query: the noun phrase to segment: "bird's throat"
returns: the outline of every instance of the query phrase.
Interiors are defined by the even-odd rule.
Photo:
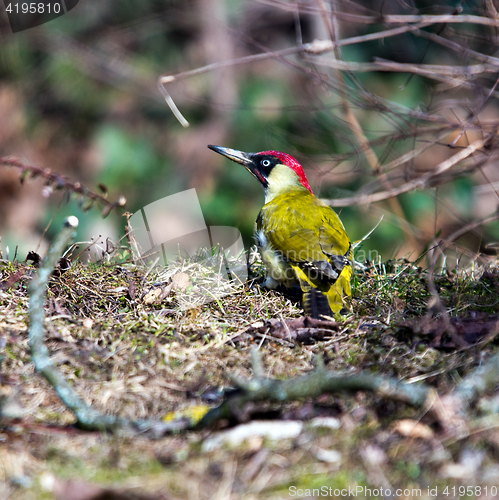
[[[264,185],[265,199],[265,203],[268,203],[278,196],[297,190],[301,191],[302,190],[309,192],[307,188],[302,184],[297,174],[287,166],[283,165],[276,165],[269,174],[266,188]]]

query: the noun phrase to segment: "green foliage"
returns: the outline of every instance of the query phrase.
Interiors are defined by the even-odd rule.
[[[150,175],[161,168],[161,157],[155,152],[148,138],[133,136],[121,127],[107,125],[96,131],[95,139],[99,154],[102,156],[102,163],[103,167],[98,177],[98,181],[106,185],[110,185],[119,190],[131,190],[134,186],[143,184]]]
[[[80,113],[96,115],[101,113],[108,104],[111,94],[110,90],[81,71],[78,60],[68,55],[61,54],[52,56],[47,59],[44,70],[46,74],[46,80],[45,84],[56,100],[60,104],[70,105],[74,113]]]

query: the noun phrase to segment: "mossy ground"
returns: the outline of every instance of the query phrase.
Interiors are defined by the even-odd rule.
[[[5,262],[0,264],[0,300],[1,382],[4,401],[15,399],[22,409],[22,418],[13,421],[3,418],[0,453],[2,498],[55,498],[47,484],[76,480],[124,489],[131,494],[162,494],[167,498],[289,498],[298,490],[330,488],[415,489],[415,496],[402,493],[398,498],[431,498],[428,487],[437,487],[441,499],[445,486],[497,486],[499,434],[494,426],[447,443],[436,424],[423,409],[416,410],[366,394],[323,396],[317,400],[267,405],[252,410],[260,419],[303,420],[304,428],[298,437],[273,441],[256,436],[237,446],[227,445],[213,451],[203,449],[203,441],[229,424],[221,421],[218,428],[174,435],[155,441],[139,437],[82,432],[70,426],[75,420],[43,378],[34,372],[28,345],[28,287],[34,268]],[[393,376],[416,383],[423,382],[444,393],[497,348],[493,342],[441,349],[432,330],[424,327],[440,312],[431,310],[426,270],[405,260],[372,265],[354,277],[352,313],[342,318],[342,329],[323,340],[306,344],[244,334],[248,328],[271,318],[286,319],[301,316],[300,305],[280,293],[261,289],[258,284],[233,286],[228,295],[195,308],[179,309],[177,300],[171,294],[157,303],[143,300],[151,290],[160,286],[164,275],[127,264],[73,264],[70,270],[51,279],[46,306],[46,336],[52,359],[84,400],[100,410],[129,417],[161,418],[167,413],[206,403],[206,396],[231,383],[228,375],[251,376],[250,349],[255,343],[260,349],[266,376],[283,379],[311,371],[316,354],[322,354],[330,370],[361,370]],[[437,274],[434,281],[444,308],[452,318],[475,310],[488,317],[497,312],[499,272],[494,262],[462,271]],[[430,435],[401,432],[396,423],[409,418],[431,430]],[[335,417],[341,424],[340,430],[313,426],[314,417]],[[20,270],[18,280],[6,287],[7,278]],[[382,497],[356,489],[360,498]],[[193,267],[186,271],[194,286],[197,280]],[[314,496],[305,491],[295,497]],[[485,402],[496,403],[493,394]],[[444,331],[441,339],[452,338]]]

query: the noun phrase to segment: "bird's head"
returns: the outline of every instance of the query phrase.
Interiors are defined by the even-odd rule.
[[[276,151],[266,151],[255,153],[248,153],[228,148],[208,144],[208,148],[242,165],[259,180],[264,190],[266,203],[275,197],[293,190],[300,190],[307,189],[313,196],[313,194],[302,167],[295,159],[288,154]]]

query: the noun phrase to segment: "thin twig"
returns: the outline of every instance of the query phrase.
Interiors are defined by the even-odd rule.
[[[428,26],[427,22],[420,25],[412,25],[386,30],[380,32],[343,39],[333,43],[331,40],[317,40],[303,45],[290,47],[276,51],[270,51],[225,61],[216,62],[195,69],[182,72],[172,75],[166,75],[159,78],[159,82],[163,84],[169,83],[226,67],[244,64],[252,62],[290,55],[302,52],[306,54],[318,55],[330,52],[338,47],[373,41],[379,39],[384,39]]]
[[[445,239],[445,242],[451,243],[453,242],[465,234],[479,227],[499,219],[499,211],[497,211],[493,214],[485,217],[471,222],[465,225],[454,232]]]
[[[497,27],[499,26],[499,19],[480,16],[461,14],[456,16],[451,14],[435,15],[386,15],[382,14],[370,16],[348,13],[334,10],[330,12],[341,20],[357,24],[395,24],[418,23],[441,24],[441,23],[450,24],[461,24],[466,23]],[[259,0],[262,2],[278,7],[283,10],[292,11],[296,10],[296,6],[292,4],[273,0],[269,1]],[[314,7],[309,4],[304,5],[302,3],[299,7],[303,13],[314,14],[320,13],[320,8]]]
[[[63,189],[82,196],[94,202],[97,201],[103,204],[108,214],[111,209],[118,209],[126,205],[126,198],[121,196],[117,202],[111,202],[104,196],[91,191],[79,182],[71,182],[64,176],[58,173],[51,172],[51,170],[30,164],[19,158],[11,156],[7,157],[0,157],[0,165],[15,167],[21,170],[21,182],[26,174],[33,178],[38,177],[45,179],[47,183],[55,187],[55,189]]]
[[[455,51],[463,56],[472,57],[480,61],[497,66],[499,66],[499,58],[484,54],[473,50],[433,33],[418,29],[414,29],[413,34],[420,37],[428,39],[443,46]]]
[[[410,63],[402,63],[376,58],[373,63],[363,62],[355,62],[338,60],[324,59],[316,58],[313,63],[340,70],[356,72],[373,72],[377,71],[384,72],[394,72],[415,73],[430,77],[434,75],[440,75],[454,77],[465,77],[485,73],[497,73],[497,64],[477,64],[466,66],[439,65],[425,64],[418,65]]]
[[[420,154],[428,149],[432,147],[437,143],[444,138],[449,135],[450,131],[447,129],[439,132],[432,140],[422,144],[419,146],[414,148],[406,154],[402,155],[389,163],[380,168],[377,173],[381,174],[385,174],[394,169],[412,160]]]
[[[160,78],[158,82],[158,88],[160,92],[164,98],[167,104],[170,108],[172,112],[177,119],[184,128],[189,127],[189,123],[184,117],[176,105],[168,92],[164,86],[164,81],[163,83]]]
[[[371,194],[363,194],[359,196],[335,199],[324,199],[323,201],[331,206],[341,207],[374,203],[391,198],[418,188],[425,188],[432,179],[448,170],[453,166],[471,155],[484,146],[488,139],[479,139],[446,160],[437,165],[434,171],[429,172],[398,187],[389,190]]]

